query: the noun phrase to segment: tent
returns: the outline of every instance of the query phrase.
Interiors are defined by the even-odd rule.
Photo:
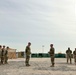
[[[16,58],[16,49],[9,48],[8,53],[8,57],[9,59],[13,59]]]

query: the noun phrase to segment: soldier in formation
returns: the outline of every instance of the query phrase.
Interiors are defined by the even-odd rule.
[[[1,45],[0,44],[0,64],[7,64],[8,58],[8,51],[9,47],[5,48],[5,46],[3,46],[3,49]]]
[[[1,51],[1,64],[4,64],[5,52],[5,47],[4,45]]]
[[[76,47],[74,51],[73,50],[73,55],[75,64],[76,66]]]
[[[4,56],[5,60],[5,64],[8,64],[7,60],[8,62],[8,53],[9,47],[7,47],[5,51],[5,58]]]
[[[0,65],[1,63],[1,54],[2,46],[0,44]]]
[[[31,47],[30,49],[31,43],[29,41],[28,44],[26,47],[25,52],[26,58],[25,62],[26,66],[30,66],[29,62],[31,53]]]
[[[69,46],[67,51],[66,49],[66,53],[67,61],[67,64],[70,58],[70,64],[72,64],[72,49],[71,51]]]
[[[50,51],[48,52],[50,55],[51,59],[51,63],[52,63],[51,67],[54,67],[55,61],[54,63],[55,57],[55,50],[53,46],[53,44],[51,44],[50,47]]]

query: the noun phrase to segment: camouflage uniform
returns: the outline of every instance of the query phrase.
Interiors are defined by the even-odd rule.
[[[4,55],[5,60],[5,64],[8,64],[7,60],[8,62],[8,51],[9,47],[7,47],[5,51],[5,57]]]
[[[68,63],[69,58],[70,60],[70,65],[72,63],[72,59],[71,61],[72,57],[72,52],[69,47],[68,50],[66,50],[67,62]]]
[[[54,67],[55,61],[54,63],[55,57],[55,49],[53,47],[49,49],[51,50],[48,52],[50,54],[52,66],[50,67]],[[51,45],[52,45],[52,44],[51,43]]]
[[[76,48],[74,52],[73,50],[74,59],[75,65],[76,63]]]
[[[31,52],[30,46],[26,46],[25,52],[26,56],[26,61],[25,62],[26,66],[30,66],[29,63]]]
[[[3,48],[1,52],[1,64],[4,64],[4,60],[5,54],[5,49]]]
[[[0,50],[0,60],[1,58],[1,48]]]
[[[2,52],[1,44],[0,46],[0,65],[1,63],[1,50]]]

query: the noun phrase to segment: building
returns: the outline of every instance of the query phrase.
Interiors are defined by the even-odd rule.
[[[9,59],[13,59],[17,58],[16,53],[16,49],[9,48],[8,53],[8,57]]]

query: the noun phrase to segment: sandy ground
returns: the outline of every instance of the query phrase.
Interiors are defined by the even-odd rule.
[[[9,59],[8,63],[9,61],[9,64],[5,65],[0,65],[0,75],[76,75],[76,65],[74,65],[74,60],[71,61],[73,61],[72,64],[66,64],[66,59],[64,58],[56,58],[55,61],[56,62],[55,67],[50,67],[51,63],[50,65],[50,58],[31,58],[30,61],[31,66],[30,67],[26,67],[24,61],[26,60],[23,58],[20,58],[16,59]]]

